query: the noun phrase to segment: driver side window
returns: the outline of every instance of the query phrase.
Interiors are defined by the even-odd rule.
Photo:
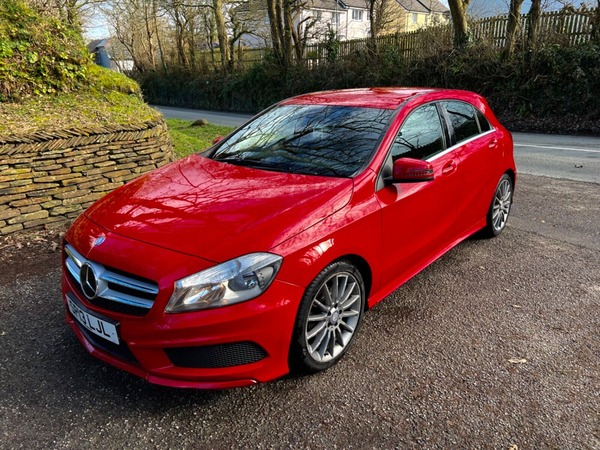
[[[405,157],[424,160],[444,150],[445,146],[442,126],[438,112],[435,104],[429,104],[417,108],[406,118],[400,129],[394,141],[392,148],[392,157],[394,161],[399,158]]]

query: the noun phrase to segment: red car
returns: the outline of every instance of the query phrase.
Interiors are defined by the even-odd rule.
[[[62,287],[69,325],[86,349],[97,358],[158,384],[180,387],[227,388],[269,381],[296,369],[312,372],[329,368],[345,354],[357,332],[364,312],[465,238],[481,230],[493,237],[504,230],[511,206],[516,173],[511,135],[498,121],[483,98],[468,91],[402,88],[378,88],[322,92],[298,96],[274,105],[201,154],[189,156],[139,178],[101,199],[76,220],[65,237]]]

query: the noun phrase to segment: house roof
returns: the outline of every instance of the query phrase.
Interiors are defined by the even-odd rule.
[[[104,38],[102,39],[97,39],[90,41],[87,45],[88,51],[91,53],[95,52],[99,47],[103,47],[107,45],[109,40],[109,39]]]
[[[365,0],[341,0],[341,3],[345,3],[348,7],[355,8],[368,9],[367,1]]]
[[[367,5],[366,0],[308,0],[304,8],[311,9],[340,10],[346,10],[349,8],[354,8],[367,9]]]
[[[428,13],[432,12],[437,13],[446,13],[450,10],[445,6],[438,0],[396,0],[400,6],[406,10],[411,12],[424,13]]]
[[[433,12],[440,13],[445,13],[449,12],[449,9],[443,4],[438,0],[418,0],[423,4],[424,4],[426,8]]]

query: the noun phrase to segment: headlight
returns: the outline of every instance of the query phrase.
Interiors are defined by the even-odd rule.
[[[182,279],[175,283],[175,289],[166,307],[166,312],[173,313],[183,312],[220,307],[246,301],[256,297],[265,291],[274,279],[281,265],[283,257],[268,253],[252,253],[226,262]]]

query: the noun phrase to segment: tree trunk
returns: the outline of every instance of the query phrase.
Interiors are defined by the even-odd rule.
[[[469,39],[467,17],[466,11],[469,4],[470,0],[448,0],[451,14],[454,31],[454,44],[456,48],[462,48],[468,43]]]
[[[156,69],[156,52],[155,52],[152,22],[151,14],[148,10],[149,5],[146,3],[144,3],[144,24],[147,41],[148,46],[147,48],[148,56],[152,70]]]
[[[283,20],[284,18],[283,27],[283,38],[284,46],[283,44],[285,66],[287,67],[291,66],[293,59],[293,23],[291,5],[291,0],[283,0]]]
[[[221,63],[223,68],[227,68],[229,58],[228,55],[229,50],[227,32],[223,12],[223,7],[222,0],[213,0],[213,6],[216,25],[217,31],[217,36],[219,44],[221,59]]]
[[[162,44],[162,40],[160,36],[158,24],[157,20],[158,12],[158,0],[153,0],[152,4],[153,14],[153,26],[157,34],[157,43],[159,51],[159,54],[163,70],[167,69],[166,63],[164,55],[164,50]]]
[[[286,53],[284,33],[283,14],[283,6],[282,4],[283,0],[276,0],[275,5],[275,9],[278,35],[277,38],[279,42],[280,54],[280,62],[282,66],[286,66]]]
[[[517,36],[520,26],[520,11],[524,0],[511,0],[510,4],[509,15],[508,19],[506,40],[505,51],[505,56],[509,58],[514,54],[515,44],[516,44]]]
[[[539,24],[541,16],[541,4],[542,0],[532,0],[531,6],[529,12],[527,20],[528,20],[528,30],[527,47],[530,51],[534,51],[537,47],[538,36],[539,32]]]
[[[596,8],[594,14],[591,19],[592,27],[591,34],[591,40],[599,44],[600,44],[600,1],[598,2],[597,3]]]
[[[280,25],[280,15],[278,15],[278,6],[279,0],[267,0],[267,10],[270,26],[273,51],[278,61],[282,62],[283,58],[280,36],[281,36]]]
[[[379,32],[378,27],[376,13],[376,0],[368,0],[368,9],[370,28],[370,39],[368,43],[368,47],[372,54],[377,54],[377,37]]]

